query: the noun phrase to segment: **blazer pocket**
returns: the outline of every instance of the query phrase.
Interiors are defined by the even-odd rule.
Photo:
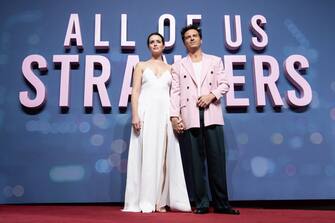
[[[185,107],[186,107],[186,101],[187,103],[186,99],[181,99],[180,102],[180,107],[181,109]]]

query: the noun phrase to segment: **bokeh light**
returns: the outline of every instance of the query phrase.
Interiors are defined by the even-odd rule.
[[[122,173],[126,173],[127,171],[127,159],[122,159],[120,165],[118,167],[118,171]]]
[[[94,134],[93,137],[92,135],[90,141],[91,145],[97,146],[101,146],[102,145],[104,141],[104,137],[102,135],[98,134]]]
[[[335,81],[332,81],[330,86],[333,92],[335,92]]]
[[[122,139],[116,139],[118,140],[114,140],[111,145],[111,150],[116,153],[121,154],[128,149],[127,148],[128,145],[126,141]]]
[[[12,196],[13,195],[12,191],[12,187],[8,186],[5,186],[3,189],[3,195],[8,198]]]
[[[83,166],[79,165],[68,165],[66,166],[55,166],[50,169],[49,174],[50,179],[55,182],[62,182],[79,181],[83,179],[85,175],[85,170]]]
[[[334,122],[335,120],[335,108],[332,108],[330,111],[330,117]]]
[[[295,149],[299,149],[302,148],[303,144],[303,140],[302,138],[298,136],[296,136],[292,137],[289,141],[289,144],[291,148]]]
[[[237,142],[240,144],[244,145],[248,143],[249,139],[248,134],[246,133],[241,133],[237,135]]]
[[[279,145],[283,143],[284,139],[284,136],[280,133],[273,133],[271,136],[271,140],[273,144]]]
[[[320,104],[319,95],[316,91],[313,91],[312,94],[312,98],[311,107],[315,109],[319,108]]]
[[[314,144],[321,144],[323,141],[323,137],[321,133],[319,132],[313,132],[310,136],[310,141]]]
[[[109,121],[106,117],[105,115],[101,114],[94,114],[92,118],[93,124],[98,127],[102,129],[108,129],[109,125]]]
[[[82,121],[79,125],[79,131],[83,133],[86,133],[90,131],[91,127],[90,123],[89,123],[85,121],[83,123]]]
[[[251,158],[251,169],[254,176],[258,177],[262,177],[266,176],[266,175],[274,172],[274,167],[275,169],[274,163],[269,159],[264,157],[258,156]]]
[[[21,185],[17,185],[15,186],[14,186],[12,191],[14,196],[18,197],[22,197],[24,194],[24,187]]]
[[[289,164],[285,166],[285,171],[286,175],[291,177],[296,175],[297,171],[297,170],[296,166],[292,164]]]
[[[108,160],[110,165],[113,167],[115,167],[119,166],[121,161],[121,157],[120,154],[114,153],[110,155]]]
[[[95,168],[98,173],[108,173],[110,172],[112,168],[109,163],[108,160],[104,159],[100,159],[98,160],[97,160],[95,164]]]

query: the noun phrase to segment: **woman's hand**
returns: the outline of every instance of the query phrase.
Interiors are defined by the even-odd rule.
[[[138,116],[136,116],[132,118],[132,125],[136,134],[139,134],[141,129],[141,122]]]
[[[170,118],[172,125],[172,126],[175,132],[177,132],[179,134],[183,133],[185,129],[184,127],[183,120],[179,117],[171,117],[171,120]]]

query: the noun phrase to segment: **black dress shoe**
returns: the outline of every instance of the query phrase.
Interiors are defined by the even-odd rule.
[[[204,214],[209,212],[209,208],[197,208],[192,212],[195,214]]]
[[[215,214],[216,213],[227,214],[238,215],[240,214],[239,210],[235,210],[231,208],[218,208],[214,209]]]

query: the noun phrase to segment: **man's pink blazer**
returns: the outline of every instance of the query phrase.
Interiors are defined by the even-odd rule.
[[[214,125],[212,124],[223,125],[224,123],[220,98],[229,90],[229,85],[227,77],[224,71],[223,63],[221,58],[203,53],[202,56],[202,67],[200,89],[201,95],[198,95],[198,87],[191,59],[188,55],[172,65],[172,77],[171,94],[170,113],[170,117],[182,117],[186,129],[197,127],[198,129],[200,127],[199,112],[197,105],[197,100],[199,96],[206,95],[212,92],[217,99],[204,110],[204,122],[205,126]]]

